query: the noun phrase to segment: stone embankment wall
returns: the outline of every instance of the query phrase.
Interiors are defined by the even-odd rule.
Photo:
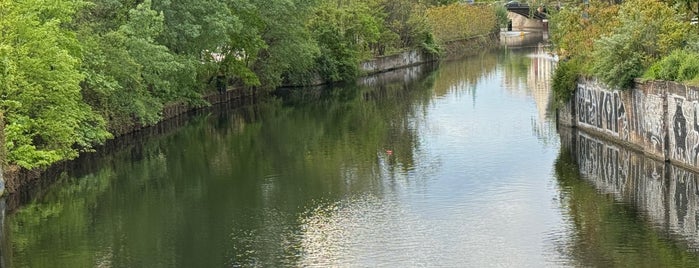
[[[574,126],[585,131],[611,139],[633,148],[637,149],[654,158],[666,161],[689,168],[695,171],[699,171],[699,87],[690,86],[668,81],[653,81],[643,82],[637,81],[633,89],[621,91],[609,88],[593,79],[581,79],[573,98],[567,105],[559,110],[559,122],[565,125]]]
[[[436,61],[440,59],[444,59],[448,60],[472,55],[493,46],[498,44],[499,37],[499,33],[495,32],[490,34],[476,36],[466,39],[451,41],[444,44],[442,48],[444,53],[441,58],[435,55],[428,54],[420,49],[415,49],[388,56],[378,57],[360,64],[360,70],[364,73],[369,75],[426,63]]]
[[[361,64],[360,69],[363,73],[370,74],[378,73],[420,64],[434,61],[438,58],[418,50],[410,50],[394,55],[380,57],[367,61]]]

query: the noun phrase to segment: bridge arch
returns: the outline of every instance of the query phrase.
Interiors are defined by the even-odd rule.
[[[512,30],[535,29],[545,29],[547,28],[543,20],[536,19],[532,19],[513,12],[508,11],[508,18],[512,23]]]
[[[545,9],[541,7],[535,9],[526,4],[522,4],[515,1],[511,1],[505,4],[508,11],[508,19],[512,22],[512,26],[513,30],[532,29],[547,29],[547,25],[546,20],[548,16]]]

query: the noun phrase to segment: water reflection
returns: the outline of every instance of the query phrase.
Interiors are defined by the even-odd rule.
[[[575,226],[575,242],[566,250],[580,265],[605,266],[616,264],[632,266],[665,267],[699,266],[698,256],[693,253],[698,251],[699,235],[697,228],[698,195],[696,174],[675,166],[649,158],[636,152],[584,133],[564,128],[560,130],[563,145],[556,166],[557,176],[563,189],[561,203],[568,211]]]
[[[437,70],[421,67],[362,80],[358,85],[287,92],[283,98],[240,109],[221,107],[196,116],[175,131],[139,141],[119,151],[89,160],[89,169],[72,171],[59,178],[57,185],[41,193],[7,219],[2,254],[7,266],[52,267],[195,267],[245,266],[336,267],[415,266],[473,267],[624,266],[690,266],[699,264],[692,250],[697,247],[697,176],[638,156],[589,136],[563,135],[561,149],[549,105],[548,72],[555,65],[543,46],[496,51],[442,64]]]
[[[322,90],[297,91],[285,99],[289,104],[272,101],[232,111],[224,107],[192,118],[190,124],[171,134],[151,139],[97,159],[90,159],[91,165],[102,166],[97,170],[76,170],[10,217],[7,240],[11,242],[5,252],[9,266],[52,267],[134,267],[211,267],[223,264],[248,266],[297,263],[303,248],[308,247],[299,236],[306,221],[296,216],[307,211],[304,205],[319,200],[332,203],[359,192],[379,197],[396,185],[380,177],[398,178],[416,166],[414,152],[421,150],[415,127],[423,116],[420,108],[428,106],[433,80],[429,67],[419,66],[403,70],[408,75],[391,73],[372,86],[352,86]]]
[[[534,29],[531,29],[527,31],[515,31],[501,32],[500,37],[500,44],[504,47],[511,49],[531,47],[535,47],[540,44],[547,43],[548,37],[548,31],[538,31]]]

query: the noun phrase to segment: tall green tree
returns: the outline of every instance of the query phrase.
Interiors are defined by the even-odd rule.
[[[80,92],[80,83],[84,77],[79,70],[80,62],[79,52],[80,46],[73,32],[65,27],[72,19],[75,12],[83,3],[79,1],[52,1],[48,2],[35,0],[21,1],[1,0],[0,8],[0,107],[5,113],[5,144],[9,160],[25,168],[32,168],[45,166],[60,160],[77,157],[79,151],[91,149],[93,145],[103,142],[110,135],[105,130],[105,121],[93,112],[89,106],[83,102]]]
[[[175,55],[166,47],[157,43],[156,38],[163,32],[164,16],[151,8],[151,0],[147,0],[127,11],[122,8],[118,8],[114,17],[121,18],[111,27],[88,27],[82,30],[82,42],[86,45],[83,54],[85,61],[83,68],[85,79],[82,83],[86,100],[110,121],[110,130],[117,133],[122,132],[135,123],[149,125],[158,122],[163,105],[169,102],[197,98],[192,82],[181,82],[194,80],[193,71],[184,57]],[[127,13],[121,16],[120,12]]]
[[[154,9],[164,13],[164,30],[157,40],[176,54],[188,60],[188,69],[193,69],[194,77],[188,81],[191,87],[199,88],[207,85],[211,86],[212,77],[223,75],[232,79],[238,79],[249,85],[255,85],[259,84],[257,77],[249,70],[250,61],[255,59],[258,47],[254,22],[244,21],[239,17],[239,13],[246,14],[252,8],[247,0],[226,1],[218,0],[206,0],[202,1],[186,0],[175,1],[167,0],[154,0],[153,5]],[[241,44],[235,42],[242,40],[249,42]],[[242,52],[244,48],[248,48],[248,51]],[[241,34],[245,36],[238,38]]]
[[[275,88],[281,85],[286,81],[298,84],[307,82],[312,76],[315,59],[319,53],[319,48],[306,26],[307,21],[317,1],[299,0],[249,0],[256,6],[259,22],[257,31],[266,44],[264,48],[259,51],[259,56],[253,68],[263,86],[267,88]]]

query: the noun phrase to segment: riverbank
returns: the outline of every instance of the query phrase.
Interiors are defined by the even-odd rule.
[[[7,208],[13,208],[42,192],[61,177],[65,170],[73,169],[77,163],[86,164],[84,159],[112,150],[121,146],[126,146],[142,140],[144,136],[161,135],[186,123],[186,117],[181,116],[189,113],[204,112],[210,107],[193,107],[183,103],[173,103],[163,108],[161,121],[157,124],[152,126],[137,126],[121,129],[115,134],[115,138],[96,149],[95,153],[82,153],[81,160],[65,161],[53,165],[45,169],[28,170],[13,166],[6,167],[2,174],[3,191],[5,195],[11,196],[7,202]],[[446,53],[441,58],[428,55],[423,52],[416,50],[371,60],[361,65],[362,68],[372,66],[372,70],[365,69],[364,75],[357,80],[363,83],[371,83],[373,75],[389,72],[403,68],[436,62],[442,60],[458,58],[460,50],[464,56],[471,55],[498,45],[498,33],[485,36],[480,36],[456,42],[451,42],[445,46]],[[213,106],[223,104],[235,107],[253,104],[270,96],[263,95],[251,88],[229,87],[223,95],[215,92],[206,95],[202,98]]]

